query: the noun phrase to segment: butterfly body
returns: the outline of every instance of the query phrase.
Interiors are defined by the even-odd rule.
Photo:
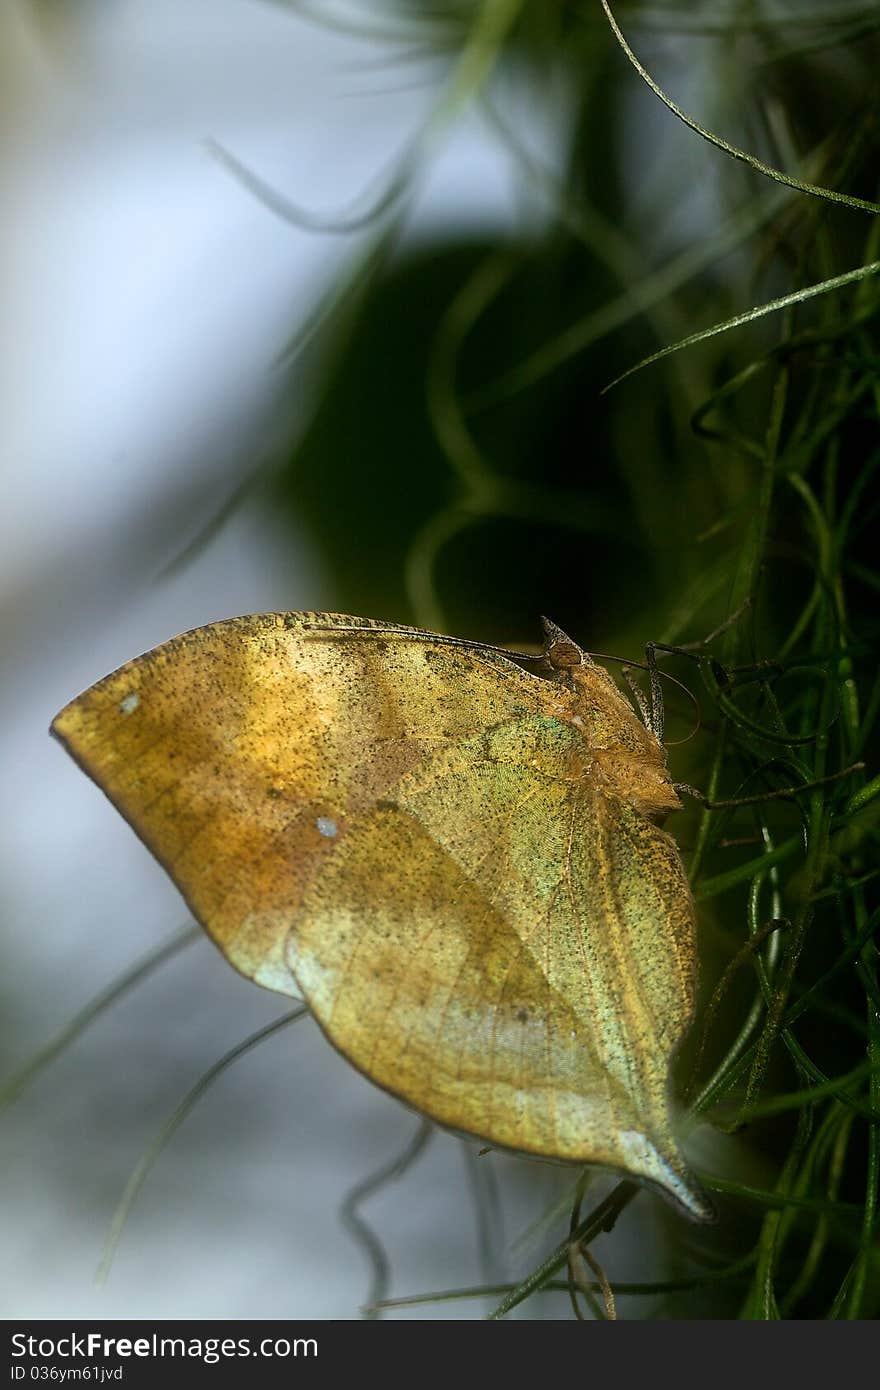
[[[696,1216],[707,1211],[672,1136],[667,1093],[669,1062],[692,1016],[695,966],[693,906],[678,850],[657,822],[679,805],[659,742],[636,716],[607,673],[550,624],[541,676],[495,650],[369,620],[333,614],[273,614],[232,620],[188,633],[119,669],[60,712],[52,729],[132,824],[181,889],[192,910],[236,969],[268,988],[303,996],[332,1043],[371,1079],[445,1126],[520,1153],[622,1169],[654,1184]]]

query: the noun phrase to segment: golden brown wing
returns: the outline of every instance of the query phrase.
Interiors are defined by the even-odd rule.
[[[373,1080],[445,1125],[510,1149],[563,1160],[601,1164],[647,1179],[699,1218],[711,1211],[680,1156],[672,1131],[667,1097],[670,1056],[690,1021],[694,988],[693,908],[684,872],[673,841],[631,808],[563,775],[581,738],[577,730],[551,716],[524,716],[457,743],[402,778],[392,795],[349,824],[345,836],[305,894],[288,945],[288,960],[315,1015],[334,1044]]]
[[[55,719],[51,730],[108,796],[171,875],[191,909],[233,965],[254,981],[284,993],[299,993],[284,960],[284,941],[304,890],[352,819],[374,804],[403,775],[450,742],[535,707],[545,684],[500,657],[404,636],[413,631],[346,615],[298,613],[237,618],[191,631],[124,665],[69,704]]]
[[[666,1095],[669,1058],[690,1018],[693,990],[693,921],[688,889],[674,844],[626,801],[601,791],[591,767],[593,728],[575,689],[528,675],[504,657],[340,614],[287,614],[235,619],[191,632],[126,665],[65,707],[52,728],[168,870],[192,909],[234,966],[257,982],[285,993],[303,993],[329,1038],[368,1076],[439,1122],[516,1151],[619,1168],[656,1184],[696,1215],[705,1210],[672,1138]]]

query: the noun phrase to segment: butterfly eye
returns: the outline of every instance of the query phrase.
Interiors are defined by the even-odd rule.
[[[583,663],[583,655],[580,649],[573,643],[566,639],[561,639],[551,643],[546,652],[547,659],[553,668],[563,670],[578,666]]]

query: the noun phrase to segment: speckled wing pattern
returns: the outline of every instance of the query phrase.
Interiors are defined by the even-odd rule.
[[[535,675],[479,646],[451,646],[401,627],[343,615],[301,613],[233,619],[188,633],[125,665],[64,708],[52,730],[133,826],[179,887],[191,909],[236,969],[267,988],[304,997],[331,1042],[373,1081],[444,1125],[514,1151],[620,1169],[657,1186],[696,1217],[706,1215],[705,1199],[688,1173],[674,1140],[667,1097],[670,1059],[692,1016],[695,970],[693,908],[678,849],[607,771],[638,755],[647,736],[605,672],[594,666],[577,689]],[[623,754],[607,733],[623,728]]]

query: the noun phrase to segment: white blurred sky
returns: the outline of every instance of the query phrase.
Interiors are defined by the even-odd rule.
[[[396,48],[328,32],[262,0],[127,0],[110,6],[82,6],[79,20],[60,19],[40,42],[21,16],[4,61],[18,79],[7,105],[4,147],[4,259],[9,280],[3,357],[4,461],[15,486],[5,508],[0,577],[4,594],[28,583],[50,555],[55,563],[109,526],[129,524],[134,509],[172,488],[180,472],[240,469],[242,454],[257,444],[263,409],[277,383],[274,356],[356,249],[358,239],[302,233],[269,212],[206,151],[212,138],[301,205],[333,215],[365,189],[376,189],[437,94],[442,64],[398,64]],[[435,162],[418,205],[415,226],[509,222],[516,201],[509,161],[475,121],[464,121]]]
[[[7,302],[0,351],[3,491],[0,592],[4,679],[0,697],[0,788],[4,1003],[15,1041],[2,1070],[24,1058],[113,975],[184,919],[177,893],[125,824],[45,733],[60,705],[115,665],[180,630],[233,613],[330,604],[333,584],[307,543],[279,545],[247,505],[193,564],[161,583],[151,579],[192,535],[192,509],[181,504],[195,481],[217,479],[218,492],[260,458],[280,381],[273,364],[280,348],[355,250],[354,239],[306,235],[276,219],[204,151],[211,136],[300,203],[332,213],[376,181],[436,94],[439,68],[378,66],[382,48],[329,33],[258,0],[120,0],[116,3],[42,8],[54,23],[41,34],[26,4],[8,5],[0,22],[4,97],[2,246]],[[307,1022],[274,1040],[224,1078],[172,1141],[140,1198],[107,1288],[96,1291],[91,1279],[116,1198],[157,1128],[201,1071],[251,1030],[282,1012],[285,1003],[242,980],[203,942],[113,1010],[3,1119],[3,1316],[199,1317],[354,1316],[367,1287],[364,1260],[340,1227],[336,1210],[347,1189],[396,1152],[413,1128],[413,1117],[354,1074]],[[397,1292],[479,1280],[462,1146],[440,1134],[412,1176],[369,1209],[389,1239]],[[511,164],[476,120],[464,122],[429,169],[414,225],[509,225],[521,211]],[[546,1205],[564,1178],[552,1170],[499,1158],[511,1232]],[[151,552],[141,549],[158,515],[167,521]],[[438,1316],[473,1315],[450,1304]]]

